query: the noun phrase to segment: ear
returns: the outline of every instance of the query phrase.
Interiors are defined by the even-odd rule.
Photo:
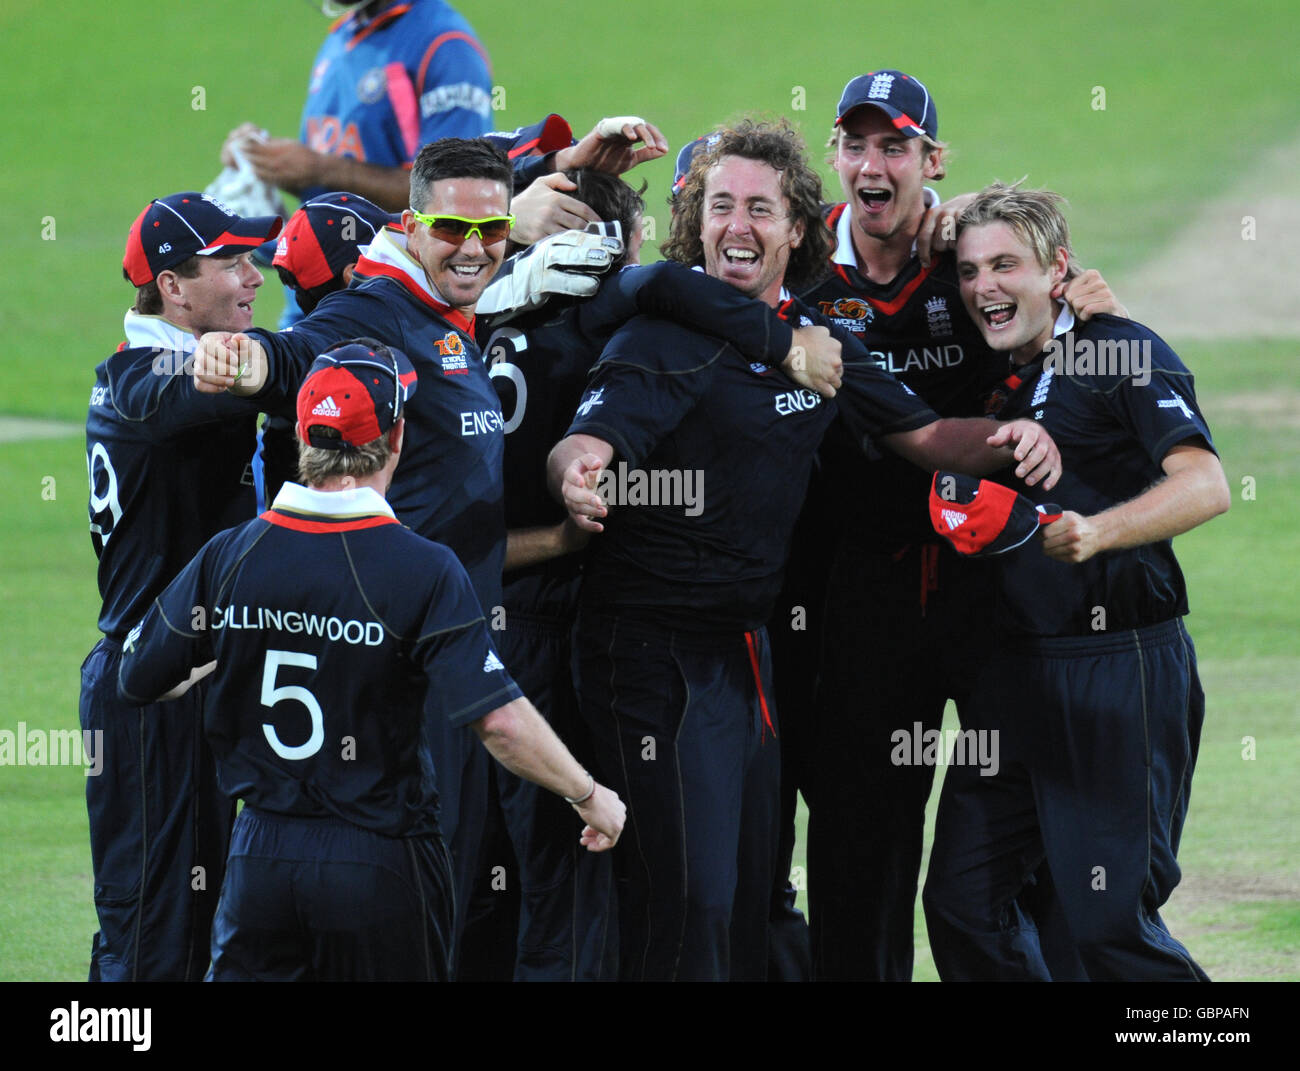
[[[943,158],[945,150],[941,148],[931,148],[922,141],[921,148],[923,159],[922,176],[926,179],[940,179],[944,177],[946,170]]]
[[[304,442],[302,435],[300,422],[295,422],[294,432],[295,440],[299,442]]]
[[[171,270],[164,270],[156,275],[155,282],[162,297],[178,305],[183,304],[182,297],[182,288],[181,277],[175,272]]]
[[[1069,258],[1067,251],[1064,247],[1058,247],[1055,254],[1051,268],[1051,276],[1054,287],[1063,281],[1068,270]]]
[[[388,433],[389,441],[393,456],[398,456],[400,454],[404,439],[405,418],[399,418]]]
[[[344,266],[341,274],[345,288],[349,286],[353,277],[355,264],[348,264]]]
[[[801,218],[796,220],[792,229],[790,244],[790,249],[795,249],[800,246],[805,235],[805,221]]]

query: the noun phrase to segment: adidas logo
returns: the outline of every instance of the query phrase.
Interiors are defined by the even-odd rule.
[[[311,415],[318,416],[332,417],[335,418],[341,416],[341,411],[332,397],[328,396],[315,406],[311,411]]]
[[[947,523],[950,531],[966,522],[968,515],[960,512],[944,508],[941,512],[942,519]]]
[[[483,666],[483,672],[488,673],[499,670],[503,670],[506,668],[493,651],[489,651],[485,659]]]

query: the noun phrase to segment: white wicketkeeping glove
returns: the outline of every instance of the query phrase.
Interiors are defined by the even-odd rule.
[[[589,223],[585,230],[569,230],[548,236],[507,260],[476,304],[476,314],[491,317],[495,326],[541,306],[554,296],[581,298],[593,296],[599,288],[601,275],[622,256],[624,246],[619,222]]]

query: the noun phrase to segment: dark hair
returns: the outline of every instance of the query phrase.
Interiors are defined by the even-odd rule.
[[[567,169],[563,174],[578,187],[570,194],[593,209],[602,221],[618,221],[622,227],[625,253],[611,269],[616,270],[631,262],[631,239],[645,211],[643,195],[647,187],[644,179],[639,190],[635,189],[617,176],[585,168]]]
[[[485,139],[442,138],[426,144],[420,149],[413,164],[410,179],[410,206],[413,211],[423,212],[429,200],[431,186],[437,181],[454,178],[486,179],[500,182],[504,185],[508,199],[512,190],[513,174],[511,165],[506,153]]]
[[[137,288],[136,298],[132,308],[134,312],[144,315],[160,315],[164,310],[161,294],[155,279]],[[202,258],[196,254],[179,264],[167,269],[184,278],[196,278],[202,270]]]
[[[305,315],[309,315],[324,297],[346,288],[342,273],[334,276],[315,287],[305,288],[300,285],[294,275],[285,267],[278,265],[276,269],[283,285],[294,292],[294,297],[298,306]]]
[[[695,153],[683,188],[672,202],[674,209],[669,238],[659,246],[663,256],[688,265],[704,264],[702,232],[704,189],[708,171],[724,157],[735,156],[766,163],[780,173],[781,193],[789,204],[791,217],[804,222],[804,239],[798,247],[791,250],[784,282],[791,290],[802,290],[824,276],[837,241],[825,224],[821,213],[822,185],[820,175],[809,165],[803,138],[786,120],[760,121],[745,119],[733,127],[717,130],[718,139]]]

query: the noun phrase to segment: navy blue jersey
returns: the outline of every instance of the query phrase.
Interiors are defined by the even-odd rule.
[[[801,296],[804,301],[863,342],[874,362],[909,386],[943,417],[983,416],[983,397],[1005,372],[1007,359],[988,348],[961,301],[953,255],[940,255],[927,269],[913,256],[894,280],[881,284],[867,278],[857,269],[848,205],[840,204],[828,211],[827,222],[839,239],[829,275]],[[821,454],[828,486],[860,489],[845,506],[843,523],[877,548],[893,550],[904,544],[934,539],[927,512],[928,475],[896,455],[885,453],[868,460],[847,437],[831,432]]]
[[[251,463],[256,444],[256,416],[264,401],[198,393],[191,378],[195,336],[158,317],[128,312],[125,321],[127,343],[97,367],[86,423],[90,532],[98,561],[98,586],[103,603],[98,626],[107,637],[120,641],[157,595],[215,532],[253,517],[255,505]]]
[[[792,345],[792,328],[768,306],[745,297],[731,286],[667,260],[647,267],[628,267],[604,279],[596,296],[586,301],[551,304],[491,332],[483,348],[502,406],[506,435],[505,460],[506,522],[509,529],[556,525],[565,519],[565,510],[548,492],[545,463],[550,450],[564,435],[581,398],[590,369],[615,330],[638,313],[653,313],[731,341],[737,350],[764,364],[779,365]],[[573,610],[583,555],[576,553],[511,572],[506,579],[506,607],[564,616]]]
[[[1164,476],[1161,461],[1173,446],[1186,442],[1213,449],[1208,426],[1197,405],[1192,375],[1167,344],[1142,324],[1102,314],[1077,327],[1068,307],[1057,321],[1055,342],[1078,359],[1073,366],[1040,358],[1019,370],[1020,383],[1001,406],[1001,419],[1032,418],[1044,425],[1061,451],[1064,473],[1052,491],[1026,487],[1006,471],[996,478],[1038,502],[1053,502],[1087,517],[1135,497]],[[1061,563],[1042,554],[1040,540],[999,558],[999,622],[1006,631],[1037,636],[1074,636],[1155,625],[1188,612],[1184,580],[1170,540],[1099,554],[1081,564]],[[1079,363],[1086,352],[1110,363],[1110,371],[1098,372]],[[1118,365],[1120,352],[1133,364]],[[1150,378],[1140,372],[1145,360]]]
[[[124,644],[119,681],[123,698],[139,703],[156,697],[185,678],[192,667],[216,660],[204,707],[204,730],[214,749],[222,790],[261,809],[287,815],[339,817],[387,836],[417,836],[437,832],[435,779],[422,727],[422,711],[435,710],[454,725],[466,725],[521,695],[494,650],[467,576],[452,552],[401,527],[380,496],[368,488],[327,494],[287,483],[270,512],[212,539],[157,600]]]
[[[839,409],[853,421],[855,434],[883,435],[918,428],[938,418],[905,387],[860,358],[862,352],[847,340],[843,389],[832,403],[797,385],[780,370],[747,360],[729,345],[661,320],[641,316],[615,334],[597,366],[568,434],[588,434],[609,442],[616,450],[605,498],[614,496],[604,532],[592,540],[583,597],[605,608],[633,608],[674,628],[716,632],[754,629],[766,622],[779,589],[790,534],[805,492],[815,449]],[[805,307],[788,300],[782,307],[787,317],[821,323]]]
[[[300,140],[317,152],[389,167],[410,166],[422,144],[444,137],[478,137],[490,130],[492,81],[487,56],[467,21],[443,0],[405,0],[364,21],[351,14],[335,22],[314,61],[300,128]],[[326,186],[302,190],[303,201],[326,191]]]
[[[486,612],[501,604],[501,577],[505,551],[505,527],[502,482],[504,428],[499,401],[473,338],[473,324],[431,292],[421,269],[405,254],[403,234],[385,229],[358,262],[352,287],[327,296],[308,317],[281,333],[251,332],[269,348],[273,386],[295,392],[315,356],[338,341],[367,336],[406,352],[418,374],[419,387],[407,405],[405,442],[387,499],[400,520],[421,535],[449,546],[459,557]]]

